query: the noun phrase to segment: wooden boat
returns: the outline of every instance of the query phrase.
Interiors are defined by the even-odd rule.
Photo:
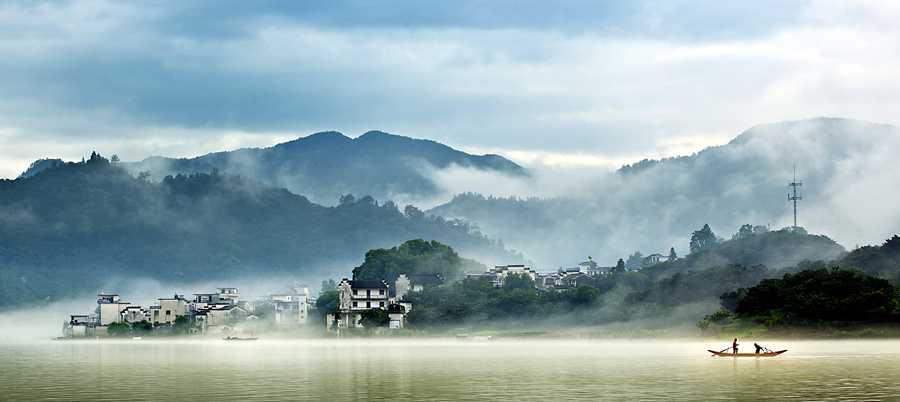
[[[711,350],[707,350],[714,356],[723,357],[775,357],[787,351],[787,350],[774,351],[757,353],[739,353],[735,354],[730,352],[720,352]]]

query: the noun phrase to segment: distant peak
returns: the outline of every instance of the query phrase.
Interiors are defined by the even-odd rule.
[[[337,137],[342,138],[350,138],[340,132],[336,131],[324,131],[320,132],[316,132],[305,137],[298,138],[298,140],[303,139],[326,138],[333,138]]]
[[[355,139],[360,140],[386,139],[411,139],[410,137],[406,137],[377,130],[369,130]]]
[[[394,135],[383,131],[377,130],[370,130],[361,135],[360,137],[375,136],[394,136]]]

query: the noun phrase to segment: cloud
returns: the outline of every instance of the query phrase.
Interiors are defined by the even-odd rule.
[[[380,129],[431,138],[456,146],[548,155],[552,162],[567,154],[584,164],[693,151],[756,123],[821,115],[837,115],[894,123],[900,97],[894,73],[899,65],[897,7],[878,3],[778,2],[776,6],[714,2],[639,2],[626,4],[566,1],[547,8],[543,2],[452,2],[423,6],[418,2],[398,2],[390,7],[355,1],[292,4],[199,2],[139,4],[91,1],[41,3],[7,2],[0,9],[0,130],[14,133],[5,147],[26,150],[0,156],[0,174],[11,178],[38,157],[71,155],[73,146],[117,152],[135,160],[161,152],[182,155],[220,150],[219,146],[269,145],[278,138],[329,129],[352,132]],[[235,133],[248,138],[239,142],[217,139]]]

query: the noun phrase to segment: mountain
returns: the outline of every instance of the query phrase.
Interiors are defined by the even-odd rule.
[[[57,164],[29,177],[0,181],[0,308],[43,300],[54,300],[96,290],[112,281],[130,281],[147,278],[169,283],[255,277],[299,277],[305,275],[347,276],[368,250],[390,246],[415,238],[434,239],[474,257],[503,261],[517,261],[518,257],[461,222],[428,217],[411,206],[401,213],[392,201],[380,204],[370,197],[345,197],[340,205],[328,207],[313,203],[305,197],[247,179],[215,172],[170,176],[159,182],[133,177],[128,171],[95,154],[86,162]]]
[[[149,171],[152,177],[158,180],[168,175],[207,172],[217,169],[222,174],[243,176],[277,187],[283,187],[321,203],[334,204],[343,194],[370,195],[378,199],[413,199],[433,196],[442,192],[429,174],[434,170],[457,166],[501,173],[520,177],[528,174],[524,168],[498,155],[470,155],[434,141],[399,136],[377,131],[370,131],[356,138],[351,138],[337,132],[318,133],[267,148],[240,149],[235,151],[214,153],[187,159],[152,157],[136,163],[124,164],[133,173]]]
[[[892,126],[839,118],[818,118],[756,126],[742,133],[727,144],[708,148],[692,155],[658,160],[646,160],[624,167],[613,173],[599,172],[580,185],[581,193],[545,198],[492,197],[476,194],[463,194],[428,211],[432,215],[465,219],[474,223],[487,235],[503,239],[511,247],[526,251],[526,257],[545,267],[590,256],[609,265],[635,250],[666,255],[672,245],[683,255],[691,232],[707,223],[716,231],[730,234],[743,224],[783,227],[792,223],[791,204],[787,201],[788,183],[793,180],[793,166],[803,182],[799,207],[799,223],[811,232],[829,234],[839,242],[850,245],[874,242],[890,237],[900,225],[900,212],[890,201],[900,195],[900,190],[890,184],[900,182],[900,161],[895,156],[900,147],[900,129]]]

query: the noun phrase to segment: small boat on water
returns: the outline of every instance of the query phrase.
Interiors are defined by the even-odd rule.
[[[713,356],[724,357],[774,357],[778,356],[783,353],[787,352],[787,350],[774,351],[770,351],[758,353],[737,353],[737,354],[729,352],[708,350]]]
[[[227,336],[222,340],[229,341],[255,341],[259,339],[256,337],[237,337]]]

